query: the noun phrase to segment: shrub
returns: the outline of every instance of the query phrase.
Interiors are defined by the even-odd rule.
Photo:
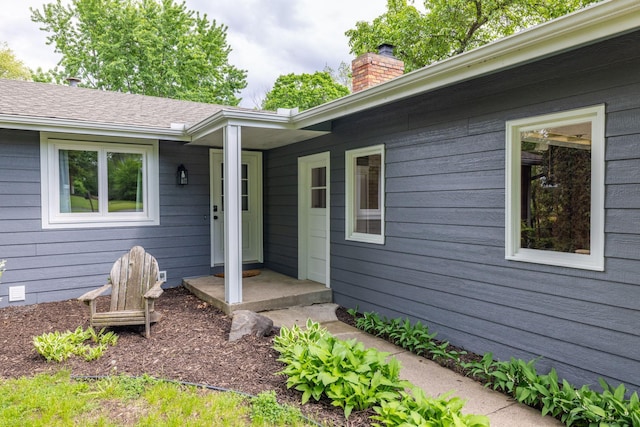
[[[324,395],[332,400],[332,404],[344,409],[346,419],[354,409],[359,410],[368,409],[383,400],[391,400],[397,398],[399,392],[410,383],[399,380],[400,363],[394,358],[384,361],[390,355],[372,348],[366,350],[363,344],[355,340],[345,341],[335,338],[317,323],[308,319],[306,331],[294,325],[291,329],[284,327],[274,341],[274,347],[281,355],[280,360],[287,365],[280,373],[288,376],[287,387],[301,391],[303,405],[311,398],[318,400]]]
[[[446,394],[435,398],[427,397],[422,389],[413,386],[411,393],[401,392],[401,398],[393,401],[384,401],[378,406],[374,407],[375,415],[370,418],[382,422],[382,424],[372,424],[376,426],[417,426],[440,427],[489,427],[489,421],[487,417],[472,414],[466,415],[461,412],[464,402],[458,397],[449,398]]]
[[[33,338],[34,346],[37,352],[41,355],[48,361],[60,362],[69,358],[70,356],[75,355],[82,357],[88,361],[94,360],[102,356],[109,346],[115,346],[118,338],[115,333],[111,332],[105,333],[103,328],[98,334],[91,326],[85,331],[82,327],[78,327],[74,332],[69,331],[62,333],[57,331],[40,335]],[[88,340],[96,345],[85,344]]]
[[[371,418],[384,423],[378,425],[395,426],[406,425],[429,426],[484,427],[489,426],[489,420],[486,416],[464,415],[460,412],[464,403],[458,398],[427,398],[422,391],[409,382],[399,380],[400,365],[396,358],[391,358],[387,361],[388,354],[374,349],[365,349],[363,344],[354,340],[346,341],[335,338],[318,324],[309,320],[304,331],[296,325],[291,329],[283,328],[274,341],[274,348],[281,354],[280,358],[286,365],[281,373],[288,375],[287,386],[303,392],[302,400],[304,404],[312,397],[317,400],[323,395],[332,400],[332,404],[343,408],[347,419],[353,410],[363,410],[372,407],[377,414]],[[406,393],[405,389],[412,389],[412,394]]]
[[[547,374],[539,374],[535,367],[537,359],[526,362],[524,360],[512,358],[508,361],[495,361],[491,353],[485,354],[481,360],[465,363],[459,358],[464,352],[451,351],[447,342],[438,344],[433,341],[435,334],[429,334],[427,326],[417,323],[413,325],[407,320],[381,318],[375,313],[365,313],[356,319],[356,326],[369,333],[387,338],[396,344],[414,352],[436,360],[440,358],[450,359],[463,368],[467,375],[477,378],[488,386],[512,396],[518,401],[533,407],[541,408],[543,416],[549,414],[560,420],[568,426],[602,426],[633,427],[640,426],[640,400],[636,392],[625,398],[629,393],[621,383],[616,389],[601,379],[602,393],[592,390],[586,385],[577,389],[565,380],[560,381],[554,368]],[[383,402],[377,412],[377,419],[390,425],[411,413],[411,422],[421,426],[421,415],[412,408],[411,397],[403,393],[401,401]],[[432,404],[438,407],[447,404],[442,402],[426,402],[418,393],[414,393],[413,399],[424,403],[428,406]],[[478,422],[474,419],[467,422]],[[456,406],[453,399],[451,405]],[[355,312],[349,311],[355,317]]]

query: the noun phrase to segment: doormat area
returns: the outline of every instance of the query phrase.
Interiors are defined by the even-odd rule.
[[[256,276],[262,273],[260,270],[257,270],[253,269],[255,270],[246,270],[242,272],[242,277],[244,278]],[[224,278],[224,273],[218,273],[213,275],[216,277]]]

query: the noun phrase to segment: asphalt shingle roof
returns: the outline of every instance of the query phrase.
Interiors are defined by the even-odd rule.
[[[0,79],[0,115],[7,115],[61,119],[92,123],[101,123],[169,129],[172,123],[181,123],[193,125],[218,112],[223,109],[233,109],[233,107],[225,107],[218,105],[131,94],[76,87],[12,80]]]

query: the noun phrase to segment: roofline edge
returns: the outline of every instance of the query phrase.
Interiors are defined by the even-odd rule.
[[[301,112],[293,116],[294,123],[301,128],[305,127],[386,104],[480,76],[521,65],[525,63],[620,35],[638,28],[640,4],[637,0],[608,0],[522,31],[467,52],[463,53],[414,71],[387,82],[366,90]]]
[[[0,128],[4,128],[20,130],[29,130],[45,132],[84,134],[152,139],[161,139],[190,142],[191,138],[185,131],[176,129],[167,129],[144,127],[92,122],[81,122],[73,120],[35,117],[17,116],[4,114],[0,114]]]

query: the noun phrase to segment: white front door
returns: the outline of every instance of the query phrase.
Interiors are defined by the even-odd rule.
[[[329,285],[330,259],[329,253],[330,243],[329,211],[330,203],[330,183],[329,152],[298,158],[298,220],[299,224],[298,237],[298,261],[299,279],[307,279]]]
[[[242,151],[241,193],[242,205],[242,242],[243,262],[254,262],[259,263],[263,262],[263,241],[262,228],[263,220],[262,197],[262,152]],[[211,216],[211,230],[212,266],[224,265],[224,202],[223,185],[224,167],[222,150],[210,150],[210,166],[211,180],[210,184]]]

